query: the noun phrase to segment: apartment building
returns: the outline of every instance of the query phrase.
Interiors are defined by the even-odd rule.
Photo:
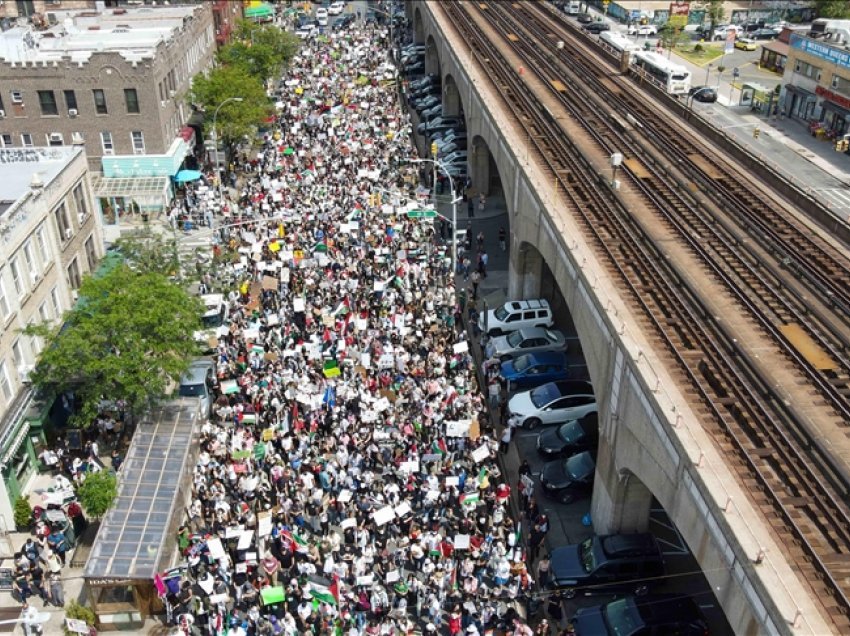
[[[28,325],[47,321],[58,322],[74,302],[83,276],[95,270],[104,252],[100,215],[96,213],[85,152],[79,147],[0,148],[0,261],[0,477],[0,530],[14,530],[12,507],[37,467],[38,446],[43,440],[43,426],[51,416],[51,403],[42,402],[28,383],[28,377],[43,346],[42,340],[20,333]]]
[[[169,156],[167,163],[180,165],[182,158],[173,154],[191,152],[192,139],[182,145],[174,143],[192,115],[185,98],[193,76],[211,66],[216,43],[211,3],[179,5],[106,8],[100,10],[64,11],[64,2],[49,13],[49,23],[38,28],[32,24],[18,24],[0,33],[0,148],[56,147],[73,144],[83,144],[92,169],[100,171],[102,157],[150,155]]]

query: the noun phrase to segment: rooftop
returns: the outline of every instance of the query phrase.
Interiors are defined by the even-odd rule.
[[[0,34],[0,59],[12,63],[45,63],[61,61],[64,55],[74,62],[87,62],[94,52],[117,52],[130,62],[153,57],[156,48],[160,42],[166,42],[178,34],[189,19],[198,11],[203,10],[201,5],[164,6],[110,9],[102,11],[49,11],[50,21],[46,28],[38,29],[30,25],[14,27]]]
[[[16,201],[29,191],[35,175],[43,185],[49,184],[76,155],[83,152],[82,147],[68,146],[59,147],[0,148],[0,172],[4,176],[0,181],[0,217]]]

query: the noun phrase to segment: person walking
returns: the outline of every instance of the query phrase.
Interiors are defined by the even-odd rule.
[[[473,289],[472,300],[477,300],[478,288],[481,280],[481,276],[478,270],[474,270],[471,275],[472,289]]]
[[[64,592],[62,582],[61,573],[51,573],[49,577],[49,599],[51,604],[56,607],[62,607],[65,605]]]
[[[470,198],[467,203],[468,217],[470,218],[474,218],[474,212],[475,206],[474,201]]]
[[[484,213],[486,203],[486,199],[485,194],[481,193],[479,194],[478,211],[480,215]]]
[[[500,439],[500,452],[507,455],[512,437],[513,431],[513,427],[509,425],[505,427],[505,428]]]
[[[501,251],[506,251],[506,231],[504,226],[500,226],[498,233],[498,238]]]

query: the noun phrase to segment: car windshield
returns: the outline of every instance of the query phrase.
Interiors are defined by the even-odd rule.
[[[560,396],[556,383],[548,383],[534,389],[530,393],[530,398],[535,407],[541,408],[548,404]]]
[[[595,569],[596,565],[596,561],[593,552],[593,538],[589,538],[580,544],[579,549],[579,554],[582,565],[585,572],[589,573]]]
[[[565,423],[558,428],[557,433],[558,437],[563,441],[569,443],[574,443],[581,439],[584,434],[584,432],[577,420],[572,420]]]
[[[556,334],[554,332],[550,330],[546,330],[546,335],[548,339],[552,342],[557,342],[558,338]]]
[[[203,396],[205,391],[205,386],[202,382],[201,384],[181,384],[179,388],[179,395],[181,396],[188,397]]]
[[[515,359],[513,364],[515,371],[519,372],[523,372],[530,366],[532,359],[530,355],[525,355],[519,357]]]
[[[629,598],[625,598],[619,600],[613,601],[605,605],[603,611],[604,620],[608,627],[608,633],[619,635],[626,635],[638,633],[644,625],[633,599]]]
[[[523,339],[521,332],[517,331],[511,333],[507,338],[507,343],[513,348],[517,348],[522,343]]]
[[[205,328],[214,328],[222,326],[224,317],[223,312],[219,311],[215,311],[205,314],[202,318],[202,323]]]
[[[592,457],[590,453],[584,452],[567,459],[564,464],[564,468],[567,475],[574,480],[581,480],[585,479],[594,471],[595,467]]]

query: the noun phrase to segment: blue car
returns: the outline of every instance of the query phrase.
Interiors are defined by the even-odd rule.
[[[540,352],[521,355],[514,359],[502,363],[500,372],[503,379],[511,384],[511,388],[534,387],[549,382],[553,382],[568,379],[570,374],[567,355],[563,352],[549,351]]]

